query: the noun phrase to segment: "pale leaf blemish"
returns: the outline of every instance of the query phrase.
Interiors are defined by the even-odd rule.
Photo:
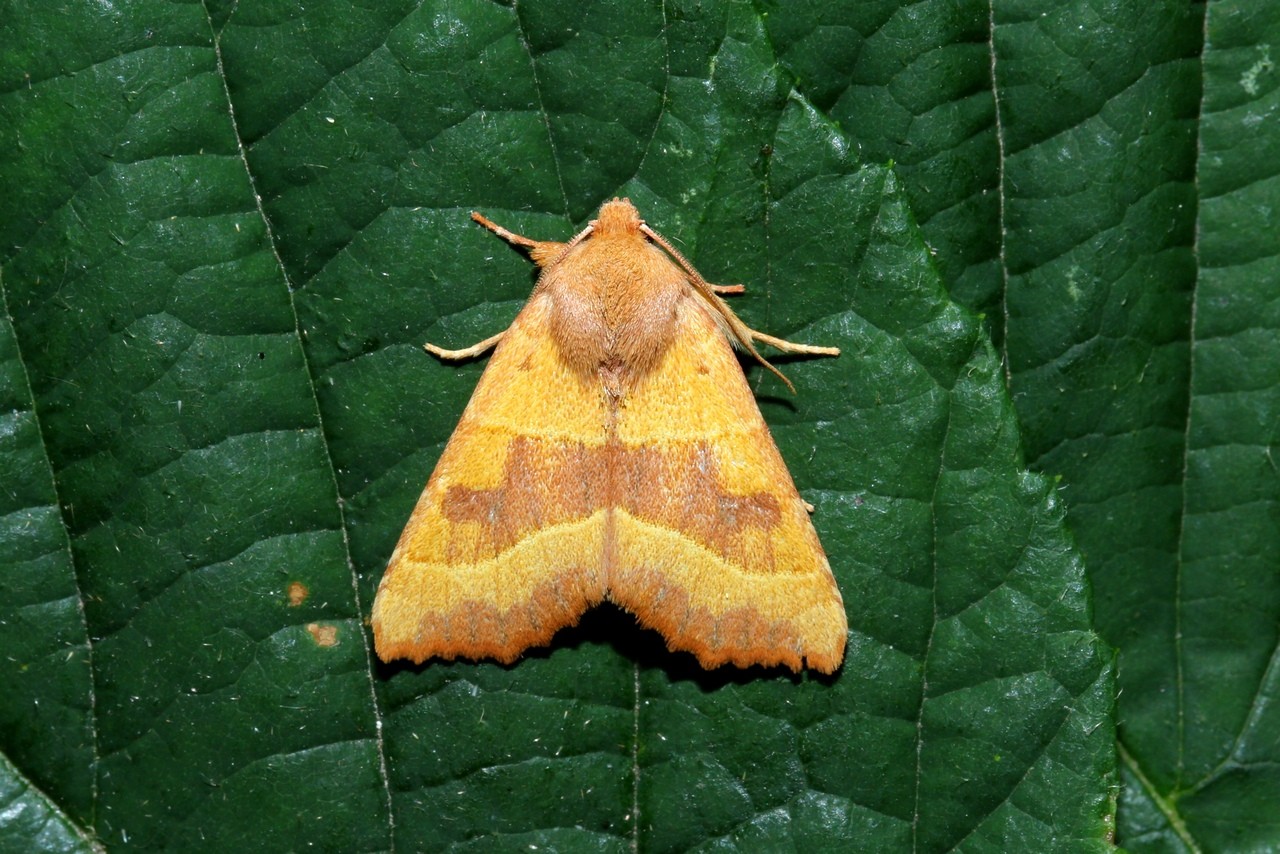
[[[1270,54],[1270,45],[1264,44],[1259,46],[1260,58],[1248,69],[1241,75],[1240,84],[1249,96],[1256,96],[1260,91],[1259,80],[1261,76],[1274,70],[1275,66]]]
[[[338,630],[336,626],[328,625],[324,625],[317,623],[310,623],[306,627],[317,646],[324,648],[335,647],[338,643]]]
[[[1078,265],[1074,265],[1068,270],[1067,279],[1067,293],[1074,302],[1078,302],[1082,295],[1081,291],[1078,284],[1078,278],[1082,270]]]
[[[287,588],[287,596],[290,607],[298,607],[309,597],[309,590],[306,585],[299,581],[294,580],[290,582]]]

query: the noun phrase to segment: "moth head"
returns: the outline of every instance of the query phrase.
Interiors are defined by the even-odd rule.
[[[619,234],[638,234],[643,224],[638,212],[628,198],[615,198],[602,206],[596,219],[591,224],[594,233],[598,235]]]

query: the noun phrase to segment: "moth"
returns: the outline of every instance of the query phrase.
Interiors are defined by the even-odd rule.
[[[647,225],[627,198],[604,203],[596,219],[567,243],[538,241],[514,233],[473,212],[473,219],[527,254],[542,269],[531,297],[507,330],[463,350],[425,346],[443,360],[467,359],[495,351],[398,542],[375,599],[371,622],[380,659],[494,659],[508,664],[604,600],[616,603],[663,636],[670,649],[691,652],[703,667],[764,665],[834,672],[843,659],[848,627],[842,599],[809,515],[763,419],[734,350],[737,346],[788,383],[756,350],[757,342],[788,353],[836,356],[838,349],[793,343],[750,329],[719,295],[742,292],[742,286],[711,286],[672,245]]]

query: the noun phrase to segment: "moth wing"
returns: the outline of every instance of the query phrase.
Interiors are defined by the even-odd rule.
[[[677,305],[676,333],[660,364],[629,393],[618,423],[618,440],[623,448],[607,596],[664,636],[670,648],[692,652],[705,668],[721,665],[785,665],[797,671],[804,665],[828,674],[841,664],[847,637],[847,620],[841,596],[805,506],[773,441],[739,363],[720,326],[694,296]]]
[[[605,516],[602,494],[606,416],[602,396],[568,371],[557,354],[548,329],[549,304],[545,296],[535,295],[504,334],[417,504],[392,555],[373,606],[371,622],[378,656],[385,661],[403,657],[419,663],[431,657],[514,660],[528,647],[547,643],[559,628],[575,624],[586,609],[602,600]]]

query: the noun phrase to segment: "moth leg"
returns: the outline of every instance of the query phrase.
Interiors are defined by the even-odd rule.
[[[540,267],[544,267],[559,257],[566,248],[566,244],[552,241],[537,241],[515,233],[495,223],[474,210],[470,217],[476,222],[512,245],[518,246],[528,249],[531,259]]]
[[[765,359],[754,347],[754,341],[761,341],[784,352],[839,356],[838,348],[799,344],[783,340],[752,329],[740,320],[724,300],[720,299],[718,293],[733,293],[738,291],[721,289],[743,288],[739,286],[716,286],[709,284],[677,249],[646,224],[641,223],[640,230],[670,255],[688,275],[690,284],[705,301],[708,307],[719,315],[720,321],[730,339],[747,351],[762,365],[773,373],[794,392],[794,386],[779,370]]]
[[[449,360],[462,360],[479,356],[496,346],[508,330],[504,330],[495,335],[467,348],[455,350],[445,349],[429,343],[423,344],[426,350],[439,358]]]
[[[745,347],[758,362],[782,380],[794,394],[795,389],[790,380],[756,350],[753,342],[758,341],[771,346],[785,353],[794,353],[818,355],[840,356],[839,348],[804,344],[787,341],[749,328],[734,315],[733,321],[742,328],[738,331],[739,341],[745,341]]]
[[[740,294],[745,292],[745,288],[743,284],[725,285],[716,285],[708,283],[711,290],[718,294]]]
[[[751,338],[786,353],[800,353],[805,354],[838,356],[840,353],[839,348],[795,343],[791,342],[748,328]]]
[[[545,241],[537,241],[515,233],[495,223],[474,210],[470,218],[509,243],[529,250],[530,256],[539,266],[544,266],[558,258],[565,248],[567,244]],[[464,360],[482,355],[497,345],[505,334],[506,330],[466,348],[453,350],[428,343],[424,344],[424,348],[430,353],[442,359],[451,360]]]

